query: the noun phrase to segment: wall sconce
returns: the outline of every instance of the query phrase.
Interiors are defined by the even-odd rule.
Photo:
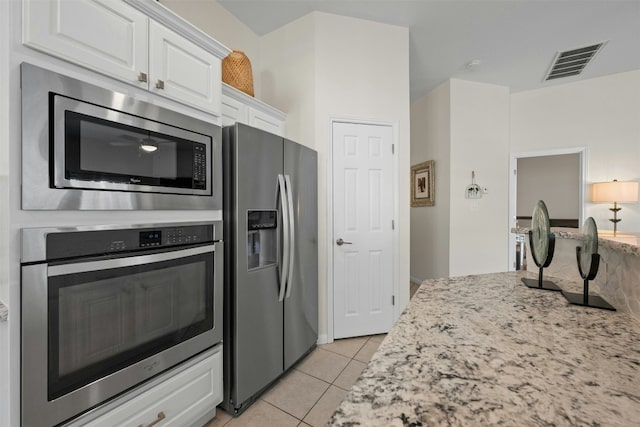
[[[614,203],[614,207],[609,209],[614,213],[614,218],[609,220],[614,223],[614,237],[617,233],[617,223],[621,221],[621,219],[617,218],[617,213],[622,209],[617,206],[618,203],[634,203],[638,202],[638,182],[633,181],[627,182],[622,182],[615,180],[611,182],[597,182],[592,185],[592,202],[597,203]]]

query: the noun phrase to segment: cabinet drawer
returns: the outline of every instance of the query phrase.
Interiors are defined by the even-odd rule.
[[[123,2],[108,0],[77,0],[73,1],[57,0],[23,0],[23,43],[28,46],[105,74],[146,88],[148,83],[137,81],[141,72],[148,73],[148,18],[142,13]]]
[[[161,421],[157,423],[158,427],[181,427],[191,425],[207,412],[215,408],[222,400],[222,347],[220,344],[216,353],[168,379],[155,387],[117,407],[104,415],[84,425],[91,427],[137,426],[141,425],[146,426],[161,418]]]

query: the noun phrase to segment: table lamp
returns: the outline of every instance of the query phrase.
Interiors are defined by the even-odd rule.
[[[638,202],[638,182],[633,181],[623,182],[615,180],[609,182],[597,182],[592,185],[592,202],[597,203],[614,203],[614,207],[609,209],[614,212],[614,218],[609,220],[614,223],[614,231],[613,235],[616,236],[617,232],[617,223],[622,220],[617,217],[617,213],[622,209],[617,206],[618,203],[634,203]]]

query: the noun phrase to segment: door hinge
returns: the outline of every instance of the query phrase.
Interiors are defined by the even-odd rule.
[[[392,220],[392,230],[395,230],[395,222],[396,221]]]
[[[517,175],[517,169],[514,169],[513,171],[514,175]]]
[[[392,144],[392,154],[395,154],[395,144]]]
[[[392,296],[392,305],[395,305],[395,296]]]

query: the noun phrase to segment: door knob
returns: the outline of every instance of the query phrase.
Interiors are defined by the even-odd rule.
[[[155,85],[157,89],[164,89],[165,87],[164,81],[162,80],[157,80],[156,85]]]
[[[342,246],[344,244],[352,244],[352,242],[347,242],[345,241],[341,238],[340,238],[336,240],[336,244],[339,246]]]

